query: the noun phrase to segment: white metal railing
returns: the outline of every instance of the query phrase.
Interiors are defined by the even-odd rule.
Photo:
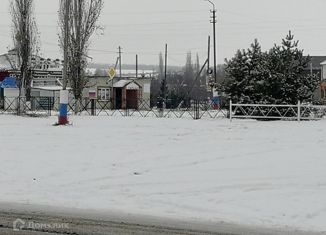
[[[295,120],[299,121],[304,120],[317,120],[326,119],[326,106],[322,105],[301,104],[299,101],[297,105],[277,104],[235,104],[230,101],[230,105],[229,116],[230,120],[237,118],[246,119],[254,119],[289,120]]]

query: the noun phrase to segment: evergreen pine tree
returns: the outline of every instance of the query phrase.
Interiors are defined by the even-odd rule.
[[[224,91],[232,97],[235,102],[250,103],[256,103],[261,101],[263,95],[260,89],[263,84],[263,82],[266,72],[264,69],[264,60],[265,54],[261,51],[261,47],[257,39],[251,44],[251,47],[247,51],[243,50],[241,51],[239,50],[233,59],[227,62],[226,66],[226,70],[227,78],[229,79],[224,87]]]
[[[307,68],[311,58],[308,56],[304,56],[303,51],[298,48],[299,41],[294,41],[294,36],[290,31],[286,38],[282,40],[282,45],[280,46],[275,45],[269,52],[269,60],[268,62],[270,74],[268,95],[274,103],[280,103],[295,104],[299,101],[310,101],[314,92],[318,85],[318,80],[317,76],[305,73],[305,68]]]
[[[247,66],[248,60],[247,52],[244,50],[238,50],[234,57],[230,60],[226,62],[226,68],[225,68],[227,80],[225,84],[223,84],[223,89],[225,93],[229,95],[231,99],[235,102],[241,102],[241,103],[250,101],[246,97],[245,93],[244,92],[247,80],[248,74],[248,70]]]
[[[247,103],[262,103],[285,104],[295,104],[299,101],[310,101],[318,85],[319,80],[317,76],[306,73],[305,71],[310,61],[310,56],[303,56],[303,50],[298,49],[298,41],[294,41],[294,37],[290,32],[282,42],[281,46],[276,45],[268,52],[262,52],[257,39],[247,51],[239,49],[234,58],[226,62],[225,73],[226,71],[227,82],[223,84],[222,89],[231,97],[234,102]]]

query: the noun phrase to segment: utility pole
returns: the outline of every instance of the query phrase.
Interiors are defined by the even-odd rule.
[[[136,78],[138,78],[138,56],[136,53]]]
[[[119,76],[121,80],[122,77],[122,49],[120,45],[118,49],[119,50],[118,55],[119,53]]]
[[[209,78],[207,82],[207,84],[210,88],[211,95],[213,96],[213,91],[214,85],[212,79],[211,81],[211,76],[212,72],[210,68],[210,59],[211,43],[211,38],[212,37],[208,36],[208,48],[207,65],[207,77]],[[215,79],[214,77],[214,81],[215,83]]]
[[[217,24],[216,17],[216,12],[215,5],[213,11],[212,9],[213,17],[212,23],[213,25],[213,33],[214,49],[214,81],[216,85],[217,81],[217,67],[215,66],[217,66],[216,62],[217,64],[216,51],[216,22]]]
[[[166,98],[166,93],[167,77],[167,64],[168,50],[168,46],[166,43],[165,48],[165,68],[164,81],[164,85],[163,89],[164,93],[163,91],[164,99],[164,103]]]
[[[161,82],[161,90],[159,103],[160,117],[163,117],[164,108],[165,108],[166,99],[166,95],[167,91],[166,92],[167,76],[167,59],[168,47],[166,43],[165,48],[165,66],[164,77]]]
[[[207,74],[211,73],[210,72],[210,36],[208,36],[208,53],[207,60],[208,58],[207,67]]]
[[[216,11],[215,5],[212,1],[208,0],[204,0],[207,1],[212,4],[213,8],[213,10],[211,10],[212,15],[213,14],[211,23],[213,24],[213,33],[214,49],[214,79],[215,85],[217,82],[217,69],[216,65],[217,67],[216,56],[216,25],[217,21],[216,16],[217,9]]]

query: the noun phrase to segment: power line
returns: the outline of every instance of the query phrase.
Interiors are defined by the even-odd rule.
[[[191,21],[175,21],[157,22],[138,23],[133,23],[115,24],[100,24],[104,27],[110,27],[119,26],[117,27],[124,26],[140,26],[145,25],[143,26],[150,25],[169,25],[182,24],[186,24],[201,23],[208,22],[205,20],[195,20]],[[58,25],[48,24],[37,24],[38,27],[58,27]],[[8,25],[6,24],[0,24],[0,26],[3,26],[8,27]]]
[[[185,13],[197,13],[206,12],[206,10],[171,10],[167,11],[132,11],[116,12],[112,12],[104,13],[104,15],[122,15],[139,14],[156,14],[154,15],[161,14],[171,14],[178,13],[176,14]]]
[[[137,51],[124,51],[123,55],[124,54],[133,55],[135,54],[148,55],[158,55],[160,50],[155,50],[147,51],[149,50],[143,51],[139,50]],[[205,52],[204,48],[200,47],[194,48],[186,48],[182,51],[174,52],[170,52],[169,55],[185,55],[188,53],[184,51],[195,51],[201,53],[201,52]],[[117,52],[113,50],[98,49],[94,48],[89,48],[88,50],[93,52],[97,52],[105,54],[116,54]],[[60,45],[57,43],[49,42],[45,42],[43,43],[49,45],[58,47]]]
[[[139,14],[156,14],[154,15],[161,14],[171,14],[178,13],[176,14],[185,13],[195,13],[206,12],[206,10],[164,10],[160,11],[126,11],[120,12],[122,11],[113,12],[115,11],[109,12],[105,12],[101,14],[104,15],[122,15]],[[58,13],[56,12],[45,12],[39,11],[34,13],[37,15],[58,15]],[[8,14],[11,12],[1,11],[0,10],[0,14]]]

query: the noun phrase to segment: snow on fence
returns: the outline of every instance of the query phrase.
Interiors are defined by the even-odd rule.
[[[201,100],[182,102],[180,104],[160,107],[151,103],[150,100],[139,99],[135,100],[122,100],[118,102],[114,100],[109,100],[105,101],[86,99],[78,100],[70,98],[68,106],[69,115],[110,116],[118,116],[172,118],[207,119],[229,118],[232,122],[232,119],[252,119],[275,120],[320,120],[326,118],[326,106],[319,105],[303,104],[299,102],[295,105],[242,104],[235,104],[231,102],[229,104],[222,107],[213,101]],[[59,98],[51,97],[33,97],[28,101],[24,98],[12,98],[6,97],[0,101],[0,114],[21,114],[33,116],[45,116],[58,115],[59,109]]]
[[[19,115],[22,114],[34,116],[50,116],[52,111],[53,105],[55,101],[53,97],[43,97],[33,98],[29,100],[28,100],[24,97],[18,98],[20,97],[9,98],[11,97],[6,97],[0,101],[0,114],[15,114]]]
[[[151,100],[139,99],[133,100],[129,99],[119,100],[109,100],[103,101],[103,100],[81,99],[83,100],[69,99],[68,110],[69,115],[110,116],[124,116],[147,117],[170,118],[186,118],[197,119],[208,118],[212,119],[223,118],[227,118],[228,114],[227,108],[223,109],[212,101],[194,101],[182,102],[174,107],[171,103],[169,107],[165,104],[161,107],[152,104]],[[28,101],[24,98],[12,98],[6,97],[2,100],[3,105],[0,108],[0,114],[12,114],[41,115],[51,116],[52,115],[58,115],[59,109],[59,98],[49,97],[33,97]]]
[[[326,106],[321,105],[303,104],[299,102],[295,105],[289,105],[283,104],[279,105],[273,104],[275,105],[265,104],[234,104],[230,100],[229,111],[230,115],[229,116],[230,120],[237,118],[248,119],[254,119],[277,120],[295,120],[299,121],[304,120],[320,120],[326,118]]]

